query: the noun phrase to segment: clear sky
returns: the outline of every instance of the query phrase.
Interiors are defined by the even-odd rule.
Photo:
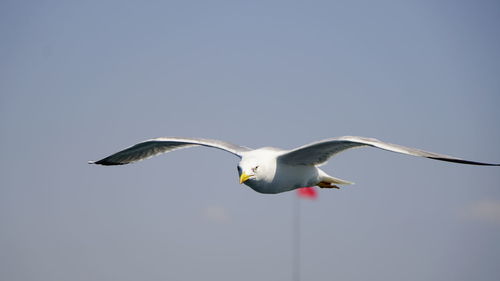
[[[114,167],[89,166],[86,160],[95,160],[145,139],[163,136],[205,137],[224,140],[251,147],[271,146],[291,148],[324,138],[346,135],[360,135],[479,161],[500,163],[500,6],[497,1],[43,1],[0,1],[0,279],[12,281],[95,280],[290,280],[292,275],[292,207],[296,194],[262,195],[238,183],[237,157],[214,149],[194,148],[174,152],[133,165]],[[302,280],[500,280],[500,168],[458,165],[365,148],[343,152],[322,168],[330,174],[357,183],[340,190],[320,190],[318,201],[302,201]]]

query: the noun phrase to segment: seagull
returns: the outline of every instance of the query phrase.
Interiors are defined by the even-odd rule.
[[[252,149],[218,140],[197,138],[165,137],[151,139],[136,144],[97,161],[89,161],[88,164],[111,165],[123,165],[146,159],[159,154],[173,151],[178,149],[196,146],[202,146],[215,148],[229,152],[240,158],[238,165],[239,182],[248,186],[257,192],[267,194],[275,194],[293,190],[299,188],[317,186],[321,188],[332,188],[339,189],[338,185],[347,185],[353,183],[329,175],[318,167],[325,163],[333,156],[348,149],[367,146],[404,154],[463,164],[489,166],[500,166],[500,164],[495,164],[471,161],[449,156],[384,142],[371,138],[352,136],[344,136],[314,142],[291,150],[287,150],[271,147],[265,147],[257,149]]]

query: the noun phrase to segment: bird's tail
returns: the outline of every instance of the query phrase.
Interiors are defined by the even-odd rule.
[[[322,179],[324,180],[321,181],[327,182],[333,184],[347,185],[354,184],[353,182],[348,181],[333,177],[329,176]]]
[[[321,182],[324,182],[329,183],[334,185],[336,184],[343,185],[347,185],[354,184],[354,183],[349,181],[333,177],[320,170],[320,178]]]

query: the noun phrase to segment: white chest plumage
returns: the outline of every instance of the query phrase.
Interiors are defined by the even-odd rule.
[[[250,175],[250,178],[244,183],[256,191],[262,193],[269,193],[273,194],[287,191],[302,187],[315,186],[319,181],[319,169],[313,165],[289,165],[281,162],[277,159],[284,151],[273,148],[262,148],[244,154],[239,164],[241,171]]]
[[[266,177],[265,179],[255,180],[249,180],[244,183],[256,191],[262,193],[274,194],[292,190],[297,188],[314,186],[320,181],[318,178],[318,169],[314,166],[294,166],[282,164],[277,164],[275,173],[270,177]]]

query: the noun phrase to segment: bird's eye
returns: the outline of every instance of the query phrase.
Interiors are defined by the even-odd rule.
[[[259,166],[256,166],[252,168],[252,172],[254,172],[255,173]]]
[[[240,166],[237,166],[238,173],[241,174],[241,170],[242,171]]]

